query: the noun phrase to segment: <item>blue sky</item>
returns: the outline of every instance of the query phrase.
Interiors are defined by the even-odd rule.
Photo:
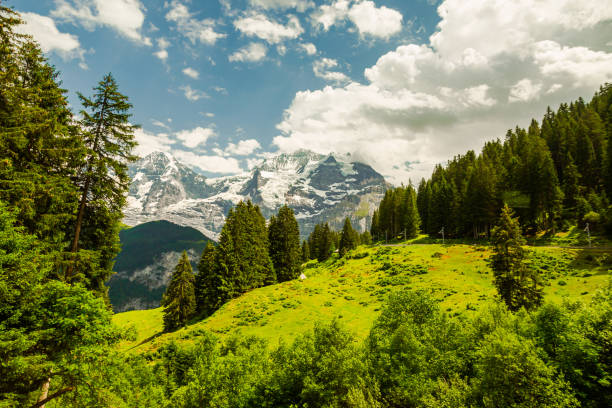
[[[351,154],[355,160],[366,162],[397,184],[429,174],[433,165],[469,148],[479,148],[484,140],[503,136],[506,128],[527,124],[531,116],[540,117],[546,107],[580,96],[589,98],[601,83],[609,81],[612,62],[611,0],[558,1],[404,0],[8,0],[4,3],[23,13],[23,31],[34,35],[59,71],[73,107],[78,110],[76,90],[87,94],[104,73],[111,71],[134,106],[134,122],[143,125],[138,134],[141,154],[164,149],[209,176],[241,172],[271,154],[307,148],[323,153]]]

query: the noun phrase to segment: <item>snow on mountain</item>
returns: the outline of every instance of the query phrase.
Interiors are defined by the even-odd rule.
[[[285,203],[294,209],[303,236],[307,236],[317,223],[328,221],[336,228],[340,228],[345,217],[349,215],[359,230],[369,228],[372,214],[382,198],[387,185],[383,177],[369,166],[330,155],[324,156],[304,149],[291,154],[283,154],[267,159],[247,173],[235,176],[208,179],[179,162],[169,154],[159,152],[151,153],[130,167],[132,180],[124,222],[129,225],[135,225],[154,220],[165,220],[197,229],[210,238],[217,239],[229,209],[240,201],[249,199],[259,206],[267,219]]]

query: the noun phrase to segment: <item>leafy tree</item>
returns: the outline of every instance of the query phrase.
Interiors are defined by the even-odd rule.
[[[486,337],[482,347],[478,352],[475,366],[477,379],[476,378],[475,392],[484,407],[579,407],[578,402],[566,381],[556,371],[553,367],[547,365],[538,355],[537,351],[532,342],[500,328]]]
[[[196,302],[194,286],[195,278],[193,274],[191,265],[186,252],[184,250],[180,259],[173,272],[171,279],[162,299],[161,305],[164,307],[163,313],[164,331],[172,331],[186,324],[189,318],[193,316],[196,310]]]
[[[502,210],[498,224],[492,232],[493,253],[489,259],[490,265],[494,273],[494,283],[500,296],[510,310],[515,311],[523,307],[530,309],[541,305],[543,294],[542,284],[539,276],[525,264],[525,251],[522,246],[525,242],[520,230],[520,226],[511,209],[506,204]]]
[[[81,195],[70,250],[74,255],[78,252],[85,218],[90,221],[105,217],[105,222],[90,233],[112,237],[111,245],[104,258],[112,260],[118,251],[117,240],[118,226],[122,216],[121,211],[125,203],[130,181],[127,171],[127,163],[138,159],[131,153],[135,146],[134,131],[137,127],[129,123],[131,106],[127,97],[119,92],[117,83],[111,74],[106,74],[94,89],[94,94],[91,99],[78,94],[84,109],[80,112],[82,116],[80,124],[83,130],[83,137],[87,152],[85,164],[79,177],[79,184]],[[98,286],[110,276],[112,270],[110,261],[99,266],[107,273],[99,272],[91,286]],[[75,264],[68,266],[66,278],[70,282],[79,271]],[[91,242],[99,245],[92,247],[97,249],[104,244],[104,240],[95,239]]]
[[[346,217],[342,231],[340,240],[339,245],[339,256],[344,257],[348,251],[354,249],[358,246],[359,242],[359,238],[358,233],[354,230],[348,217]]]
[[[275,270],[278,281],[282,282],[294,279],[299,276],[301,267],[301,253],[299,233],[299,227],[292,209],[285,205],[279,209],[277,216],[272,216],[269,222],[268,232],[269,246],[269,254]]]
[[[218,275],[215,269],[215,246],[209,240],[203,251],[197,266],[198,272],[195,278],[195,292],[197,311],[206,315],[210,315],[217,307],[217,301],[219,297],[219,286]]]
[[[360,243],[363,245],[371,245],[373,240],[372,241],[372,237],[369,231],[365,230],[360,236]]]

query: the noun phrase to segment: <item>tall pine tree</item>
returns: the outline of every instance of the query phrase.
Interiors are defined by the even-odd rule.
[[[526,243],[521,234],[520,226],[511,209],[506,204],[502,210],[498,225],[492,230],[493,253],[489,259],[489,262],[494,274],[494,283],[501,298],[510,310],[515,311],[523,307],[530,309],[540,305],[543,297],[543,291],[541,279],[534,270],[530,269],[525,263],[525,251],[522,246]]]
[[[285,205],[280,208],[277,215],[270,218],[268,230],[269,252],[278,281],[282,282],[294,279],[300,275],[302,251],[300,247],[299,226],[295,218],[293,210]]]
[[[207,315],[211,314],[218,308],[219,290],[220,283],[219,276],[216,272],[215,267],[215,245],[209,240],[203,251],[200,260],[197,265],[198,272],[195,278],[195,292],[197,308],[198,312]]]
[[[186,252],[184,250],[179,261],[173,272],[171,279],[162,299],[161,305],[163,308],[163,322],[165,331],[171,331],[183,326],[193,316],[196,311],[196,302],[194,285],[195,281],[191,265]]]
[[[357,232],[353,228],[349,217],[346,217],[341,234],[339,245],[339,256],[344,257],[348,251],[354,249],[358,246],[359,242],[359,237]]]

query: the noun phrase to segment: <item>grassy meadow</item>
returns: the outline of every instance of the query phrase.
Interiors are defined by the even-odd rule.
[[[382,305],[391,291],[426,289],[441,302],[442,309],[454,316],[470,315],[494,300],[496,292],[492,284],[492,274],[486,260],[490,254],[488,246],[460,244],[420,244],[407,242],[392,246],[362,246],[350,252],[344,260],[334,256],[323,264],[312,261],[305,265],[306,279],[287,282],[254,290],[228,303],[207,319],[195,319],[186,327],[172,333],[162,333],[162,308],[115,314],[114,320],[120,327],[133,327],[134,339],[120,343],[123,350],[140,353],[154,351],[166,342],[190,343],[203,331],[210,331],[222,337],[234,334],[253,335],[267,339],[272,346],[281,341],[291,341],[295,336],[312,328],[315,322],[338,319],[359,338],[365,338]],[[612,253],[598,249],[577,249],[546,247],[531,248],[530,264],[541,272],[546,284],[544,301],[557,302],[581,300],[588,301],[597,290],[608,284],[612,266]]]

